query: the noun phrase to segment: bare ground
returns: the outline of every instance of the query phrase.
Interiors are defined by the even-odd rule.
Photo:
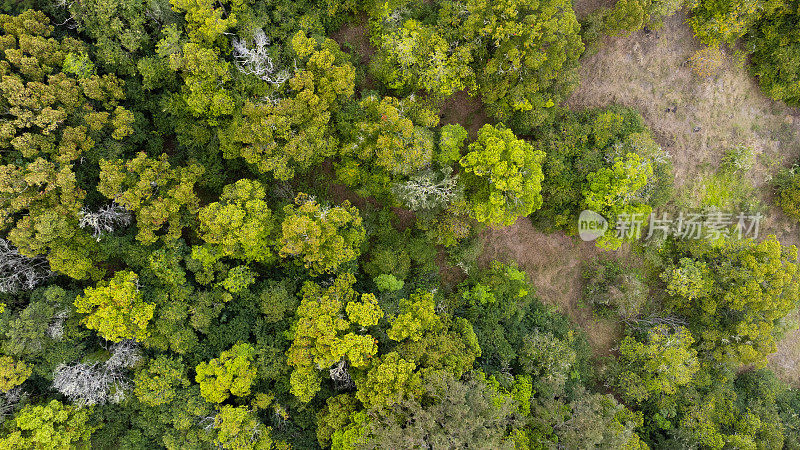
[[[586,333],[592,346],[595,356],[605,356],[611,353],[621,335],[621,325],[616,321],[598,318],[592,315],[591,308],[579,304],[582,288],[582,262],[593,258],[598,252],[593,245],[568,236],[561,232],[546,234],[536,229],[528,218],[521,218],[512,226],[501,229],[487,229],[483,234],[485,250],[480,261],[484,265],[495,259],[504,262],[514,262],[529,275],[540,299],[556,307],[558,311],[566,315]]]
[[[588,14],[602,7],[613,7],[617,0],[573,0],[573,8],[578,18],[584,17]]]
[[[343,26],[338,30],[331,34],[331,38],[341,45],[346,43],[350,45],[360,58],[360,64],[368,64],[375,52],[375,49],[370,42],[369,37],[369,32],[367,28],[367,19],[366,15],[360,15],[354,22],[348,23]]]
[[[477,135],[479,129],[485,124],[490,122],[485,112],[483,104],[479,96],[472,96],[466,91],[462,90],[454,94],[444,101],[440,109],[441,120],[439,125],[452,124],[459,124],[465,127],[469,133],[470,137],[474,139]]]

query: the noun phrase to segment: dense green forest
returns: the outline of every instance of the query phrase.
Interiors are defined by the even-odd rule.
[[[702,49],[687,62],[700,77],[713,77],[721,58],[737,54],[765,96],[790,107],[800,106],[800,0],[619,0],[578,17],[570,0],[53,0],[0,0],[0,379],[0,449],[315,449],[457,449],[800,449],[800,392],[766,366],[784,335],[795,328],[800,295],[797,248],[771,235],[744,237],[735,216],[697,239],[668,233],[647,243],[619,230],[628,220],[662,210],[675,211],[672,159],[637,110],[619,105],[573,110],[565,102],[579,85],[582,58],[597,52],[609,38],[656,31],[675,13],[685,14]],[[538,295],[535,281],[512,260],[483,259],[484,234],[528,219],[539,230],[579,241],[579,215],[589,209],[608,221],[583,264],[582,302],[597,315],[618,321],[623,331],[610,354],[595,353],[583,328]],[[715,175],[725,205],[745,206],[748,151],[730,148]],[[775,167],[768,186],[782,215],[800,223],[800,169]],[[481,104],[481,117],[467,124],[445,119],[442,110],[459,95]],[[346,27],[365,45],[333,37]],[[704,211],[699,216],[708,224],[720,211]]]

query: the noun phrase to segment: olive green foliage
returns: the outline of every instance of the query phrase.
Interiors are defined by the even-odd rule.
[[[726,44],[733,46],[738,39],[745,35],[752,26],[763,17],[771,17],[776,8],[780,7],[784,0],[719,0],[715,1],[701,0],[691,0],[687,2],[691,15],[689,22],[692,26],[697,37],[704,43],[709,45]]]
[[[644,278],[639,270],[630,266],[619,260],[602,258],[594,262],[585,269],[583,276],[585,280],[583,300],[595,307],[597,312],[604,315],[617,314],[626,320],[634,319],[641,314],[647,305],[649,294]]]
[[[341,264],[351,261],[360,254],[360,247],[365,239],[365,232],[358,209],[352,206],[347,200],[340,206],[331,207],[318,204],[315,199],[304,194],[299,194],[295,200],[296,206],[288,205],[284,208],[284,218],[281,226],[282,234],[279,243],[281,256],[296,257],[303,265],[314,273],[335,272]]]
[[[412,362],[422,369],[445,370],[458,376],[462,375],[472,367],[477,357],[481,356],[481,349],[473,327],[470,322],[461,317],[455,317],[445,314],[437,314],[434,296],[430,293],[417,292],[406,299],[401,300],[399,313],[390,321],[391,325],[387,332],[389,339],[399,342],[395,349],[399,357],[406,361]]]
[[[348,185],[358,187],[364,195],[386,196],[392,183],[401,180],[431,164],[434,157],[435,143],[434,134],[429,128],[438,124],[438,118],[434,112],[421,105],[415,100],[386,97],[380,100],[374,96],[370,96],[359,102],[363,118],[353,125],[351,141],[341,151],[343,159],[337,170],[338,177]]]
[[[293,178],[296,172],[304,172],[337,153],[338,142],[331,125],[332,116],[340,109],[343,102],[353,95],[355,71],[335,42],[329,39],[317,41],[300,31],[291,40],[291,58],[287,58],[287,70],[293,76],[269,93],[266,99],[246,101],[242,107],[241,112],[220,135],[222,149],[226,158],[241,157],[262,173],[272,173],[275,178],[285,180]],[[289,64],[297,68],[291,72]]]
[[[578,57],[602,44],[604,37],[654,27],[685,4],[705,49],[689,61],[701,79],[727,67],[728,44],[751,55],[751,69],[769,96],[796,104],[797,0],[618,0],[587,15],[579,26],[570,0],[456,0],[367,2],[359,0],[82,0],[78,1],[1,0],[0,33],[0,449],[564,448],[798,448],[800,394],[762,366],[774,352],[798,305],[797,249],[767,240],[682,241],[667,237],[646,248],[601,258],[587,266],[581,306],[619,326],[588,329],[595,347],[578,327],[593,327],[579,311],[574,322],[556,311],[553,284],[541,278],[535,247],[520,266],[497,245],[528,237],[526,222],[500,232],[528,215],[539,230],[575,232],[581,210],[592,209],[607,218],[611,229],[669,203],[671,179],[670,159],[634,110],[618,107],[570,112],[563,103],[577,84]],[[756,191],[747,174],[755,160],[750,146],[726,147],[717,173],[699,179],[702,206],[747,210]],[[800,220],[800,184],[791,168],[775,175],[776,200],[791,218]],[[597,245],[613,250],[633,236],[607,233]],[[88,407],[77,402],[100,395],[109,399]]]
[[[779,398],[785,394],[785,387],[780,386],[769,372],[756,371],[744,373],[738,376],[726,375],[713,385],[698,389],[690,388],[683,391],[678,406],[680,439],[693,445],[709,448],[723,448],[730,446],[745,448],[781,448],[784,443],[784,433],[792,429],[781,423],[786,416],[780,413]],[[791,426],[791,420],[787,424]]]
[[[366,447],[391,448],[407,448],[420,443],[431,448],[450,447],[467,447],[478,442],[490,448],[514,448],[508,431],[515,423],[515,409],[512,397],[499,392],[478,373],[463,381],[441,372],[428,377],[419,397],[389,405],[374,408],[367,423],[363,425],[359,439]]]
[[[196,380],[199,384],[201,394],[209,403],[223,403],[231,394],[236,396],[243,397],[250,394],[251,385],[256,376],[256,369],[252,365],[255,351],[251,345],[244,343],[234,345],[231,349],[222,352],[219,358],[212,359],[209,363],[201,362],[196,369]]]
[[[189,215],[197,213],[200,203],[193,188],[205,170],[198,164],[173,168],[165,153],[157,158],[150,158],[142,151],[135,158],[130,160],[102,161],[98,190],[104,195],[136,214],[137,239],[145,244],[152,244],[160,237],[166,241],[174,241],[180,237],[183,227],[189,223]],[[163,235],[155,235],[166,226],[167,230]]]
[[[136,62],[146,50],[152,51],[152,43],[147,28],[148,11],[146,3],[139,0],[112,1],[104,0],[88,0],[69,4],[69,11],[77,23],[80,31],[91,38],[98,61],[104,66],[122,75],[129,76],[136,73]],[[160,8],[152,8],[156,11]]]
[[[573,332],[566,318],[551,311],[535,297],[535,293],[526,274],[513,265],[508,265],[493,261],[487,270],[474,272],[460,287],[455,304],[459,315],[467,319],[472,325],[481,350],[480,365],[487,373],[498,372],[512,368],[514,372],[532,376],[533,387],[541,397],[562,396],[569,382],[579,378],[586,355],[585,341]]]
[[[544,152],[537,150],[529,143],[516,137],[512,131],[502,126],[485,125],[480,131],[477,140],[469,145],[465,156],[461,157],[460,164],[464,171],[462,179],[466,187],[466,196],[471,216],[480,222],[495,226],[507,226],[513,224],[519,217],[528,215],[541,207],[542,164],[545,157]]]
[[[644,29],[645,27],[660,28],[663,24],[664,19],[674,14],[685,5],[686,0],[619,0],[610,7],[602,7],[593,11],[581,21],[581,33],[588,52],[594,52],[599,43],[597,41],[605,34],[615,35],[622,34],[627,34]]]
[[[624,157],[615,159],[611,167],[604,167],[587,175],[587,185],[584,191],[584,203],[586,208],[602,215],[612,224],[616,225],[619,221],[628,221],[643,220],[649,216],[652,210],[648,205],[643,205],[636,201],[635,196],[647,186],[648,180],[653,176],[653,169],[649,162],[645,161],[637,153],[628,153]],[[620,248],[622,236],[617,236],[614,231],[607,231],[597,242],[598,247],[614,250]]]
[[[218,248],[221,256],[249,261],[270,262],[273,256],[271,249],[274,240],[273,231],[273,214],[264,198],[266,194],[264,187],[259,182],[243,179],[224,188],[219,202],[212,203],[199,210],[200,234],[204,241]]]
[[[139,287],[138,277],[136,273],[129,271],[119,271],[108,281],[102,281],[94,288],[90,287],[85,290],[84,295],[75,298],[75,306],[78,313],[88,314],[83,320],[87,327],[98,331],[101,336],[113,342],[118,342],[123,339],[146,339],[149,335],[147,327],[153,315],[156,306],[143,300]]]
[[[774,182],[778,195],[778,202],[785,214],[794,219],[800,221],[800,174],[797,173],[797,168],[796,166],[791,169],[782,171],[775,177]]]
[[[138,400],[149,406],[157,406],[171,402],[176,398],[178,388],[189,386],[189,381],[186,375],[186,369],[181,359],[173,359],[164,355],[160,355],[150,362],[148,366],[137,372],[134,381],[135,386],[134,391]]]
[[[88,423],[89,417],[89,410],[65,405],[55,399],[44,405],[27,405],[14,417],[7,434],[0,438],[0,444],[5,448],[43,448],[63,450],[88,446],[93,429]]]
[[[241,449],[268,450],[274,448],[274,443],[270,436],[271,429],[263,425],[252,412],[243,407],[236,407],[229,405],[223,405],[220,410],[219,414],[215,417],[214,426],[218,431],[215,443],[222,449]]]
[[[86,159],[93,161],[120,151],[121,145],[119,141],[132,133],[133,115],[119,104],[125,97],[123,82],[112,75],[97,76],[86,54],[86,49],[82,42],[69,37],[55,39],[47,16],[38,11],[28,10],[16,17],[0,15],[0,26],[4,31],[0,45],[3,51],[0,58],[1,92],[0,106],[6,112],[0,122],[0,164],[0,227],[8,232],[8,238],[26,256],[47,255],[53,269],[78,279],[100,276],[101,271],[93,267],[90,255],[96,251],[87,233],[78,227],[79,214],[86,194],[78,179],[93,176],[83,167],[75,167],[76,162]]]
[[[747,45],[751,50],[751,71],[757,78],[764,92],[773,99],[785,101],[789,105],[800,105],[800,71],[798,61],[800,61],[800,11],[797,0],[787,0],[774,14],[766,15],[755,25],[746,38]]]
[[[638,113],[629,109],[612,108],[607,110],[590,110],[585,112],[568,114],[555,127],[545,130],[544,138],[539,143],[547,155],[544,165],[544,181],[542,185],[543,209],[532,217],[545,228],[565,228],[570,232],[577,232],[578,214],[585,209],[590,209],[604,216],[609,221],[609,231],[598,240],[598,246],[606,248],[618,248],[622,240],[616,236],[617,220],[630,221],[636,213],[638,220],[644,220],[652,208],[665,202],[671,186],[671,166],[668,156],[654,141]]]
[[[783,246],[772,236],[761,242],[727,240],[716,245],[705,243],[676,245],[669,262],[662,275],[669,298],[667,306],[688,319],[693,336],[698,342],[698,350],[702,355],[720,363],[734,363],[764,365],[766,356],[776,350],[776,335],[781,329],[783,320],[798,304],[799,297],[797,279],[797,249],[793,246]]]
[[[372,37],[379,50],[378,54],[373,63],[377,75],[386,86],[401,92],[424,90],[437,97],[448,97],[458,91],[468,88],[474,88],[475,76],[471,63],[473,58],[474,49],[467,45],[452,45],[448,40],[448,30],[442,30],[435,26],[426,25],[415,19],[409,18],[401,22],[389,20],[390,11],[382,11],[380,34]],[[389,8],[387,3],[383,8]]]
[[[383,314],[372,295],[364,294],[361,298],[361,302],[357,302],[357,294],[352,287],[356,279],[352,274],[346,273],[338,276],[330,286],[324,289],[315,283],[307,282],[303,288],[303,298],[297,311],[297,319],[292,328],[293,341],[287,353],[288,364],[294,368],[291,375],[291,392],[303,402],[309,402],[320,389],[321,378],[318,370],[331,368],[345,357],[352,367],[363,368],[368,364],[368,360],[377,353],[376,341],[368,334],[363,334],[364,326],[374,325]]]
[[[643,422],[642,413],[632,411],[620,404],[610,395],[589,394],[570,403],[566,413],[556,427],[557,431],[558,442],[569,448],[589,448],[593,447],[616,448],[643,449],[648,448],[635,431]]]
[[[570,2],[559,0],[536,1],[512,0],[491,3],[481,0],[442,1],[433,20],[423,19],[424,9],[405,2],[391,2],[379,4],[371,11],[372,41],[379,50],[374,62],[374,73],[389,87],[404,93],[417,90],[426,91],[436,97],[447,97],[458,91],[467,89],[480,95],[490,115],[497,120],[512,124],[515,130],[528,130],[552,118],[555,108],[577,84],[577,60],[584,48],[578,35],[579,26]]]
[[[23,361],[16,361],[12,358],[8,356],[0,356],[0,392],[6,392],[23,383],[32,373],[32,369]]]
[[[689,384],[700,367],[695,350],[690,347],[694,342],[692,335],[686,328],[680,327],[674,330],[665,325],[659,325],[649,331],[645,342],[639,342],[630,336],[624,337],[620,344],[619,353],[620,372],[617,376],[617,387],[629,398],[635,401],[642,401],[654,395],[673,395],[683,386]]]

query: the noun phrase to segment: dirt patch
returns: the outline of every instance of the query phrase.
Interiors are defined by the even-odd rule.
[[[485,112],[483,103],[479,97],[470,96],[464,89],[454,94],[443,102],[440,111],[440,125],[451,124],[460,124],[468,130],[471,140],[477,136],[478,130],[485,124],[490,122]]]
[[[779,378],[790,383],[795,387],[800,387],[800,330],[795,330],[788,333],[782,340],[777,343],[777,351],[769,357],[769,368],[775,372]],[[799,316],[796,312],[792,317],[793,320],[798,320]]]
[[[344,25],[338,30],[332,33],[330,37],[341,45],[349,44],[359,57],[361,64],[368,64],[375,52],[375,49],[369,41],[369,33],[367,27],[367,16],[362,14],[353,21]]]
[[[371,44],[368,27],[368,17],[364,14],[362,14],[352,21],[344,25],[338,30],[332,33],[330,37],[338,43],[344,51],[355,57],[352,63],[357,66],[357,73],[363,74],[363,79],[358,81],[357,92],[376,89],[378,85],[377,82],[367,69],[372,58],[377,49]]]
[[[613,7],[617,0],[573,0],[573,8],[576,14],[579,19],[584,17],[590,13],[595,11],[600,8],[605,7],[609,8]]]
[[[556,307],[558,311],[566,315],[586,333],[596,356],[605,356],[610,354],[621,336],[622,328],[619,322],[594,316],[590,307],[580,305],[582,286],[582,262],[593,258],[599,252],[592,243],[583,242],[559,232],[547,234],[535,229],[528,218],[521,218],[514,225],[500,230],[487,229],[483,234],[485,252],[481,255],[480,262],[484,266],[494,259],[504,262],[514,262],[529,275],[538,296],[541,300]]]

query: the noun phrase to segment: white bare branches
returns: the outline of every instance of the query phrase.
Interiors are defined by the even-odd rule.
[[[21,390],[21,386],[17,386],[5,392],[0,392],[0,425],[4,422],[7,417],[13,414],[18,404],[28,396]]]
[[[263,30],[257,29],[254,33],[253,46],[249,47],[244,41],[238,38],[233,38],[232,42],[234,59],[237,67],[242,73],[254,75],[273,85],[280,86],[291,78],[291,73],[288,69],[278,70],[270,53],[270,40],[266,35]]]
[[[122,400],[130,384],[125,375],[124,370],[133,366],[141,358],[135,341],[127,340],[114,345],[112,349],[112,355],[105,363],[86,363],[78,362],[71,365],[61,364],[55,369],[53,383],[53,387],[78,405],[82,406],[100,404],[104,404],[108,402],[117,403]]]
[[[124,340],[113,345],[112,350],[112,355],[105,363],[106,366],[113,370],[125,369],[133,367],[141,358],[139,347],[135,340]]]
[[[59,341],[63,338],[63,327],[65,319],[69,316],[70,310],[62,310],[54,315],[50,323],[46,332],[49,337],[54,340]]]
[[[336,390],[352,389],[355,385],[347,369],[346,361],[342,360],[334,366],[329,369],[330,378],[334,381]]]
[[[32,289],[41,282],[53,275],[46,258],[41,256],[40,257],[30,258],[23,255],[6,240],[0,238],[0,293],[16,293],[22,290],[28,290]]]
[[[428,170],[426,170],[412,177],[407,181],[394,186],[394,191],[397,196],[407,207],[413,211],[417,211],[427,209],[432,209],[445,206],[454,200],[459,194],[457,187],[457,176],[450,176],[450,172],[438,173]]]
[[[130,225],[132,218],[130,212],[116,202],[112,202],[111,204],[100,208],[97,212],[92,212],[86,208],[81,209],[79,224],[80,228],[91,228],[93,231],[93,236],[99,241],[102,234],[110,233],[119,227],[124,227]]]

